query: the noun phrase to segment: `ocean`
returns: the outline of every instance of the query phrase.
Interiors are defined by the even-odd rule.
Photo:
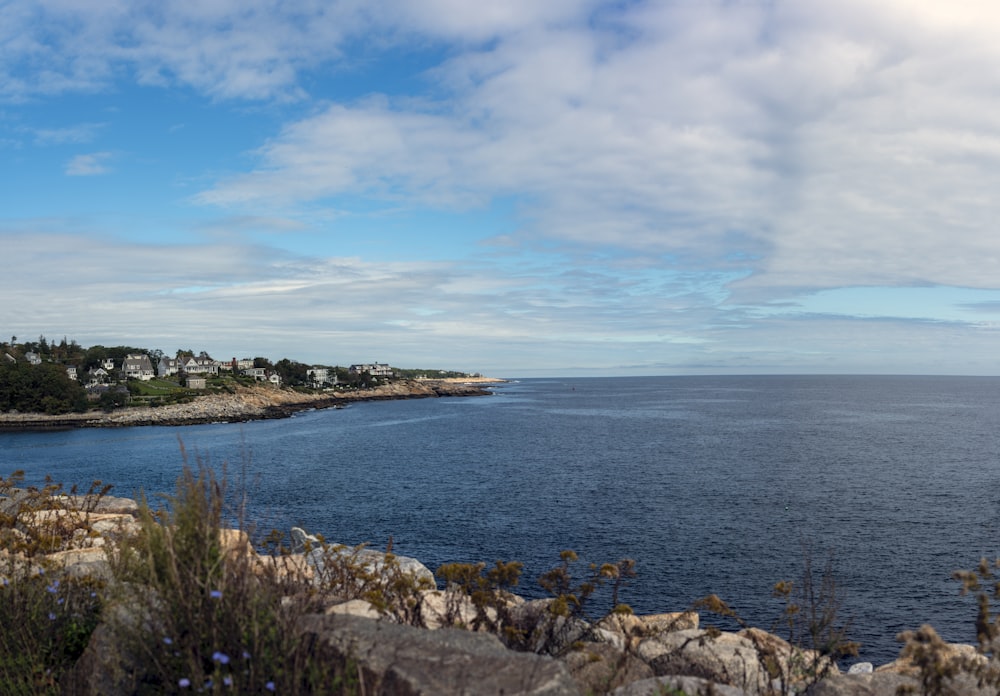
[[[124,496],[169,494],[185,461],[226,470],[231,487],[248,491],[251,519],[263,530],[300,526],[332,541],[383,548],[391,537],[397,553],[417,557],[433,570],[443,562],[521,560],[525,566],[520,592],[529,597],[544,596],[536,577],[558,563],[560,550],[573,549],[581,556],[580,575],[588,564],[635,558],[638,574],[619,597],[639,613],[679,612],[707,594],[717,594],[751,625],[771,629],[783,606],[770,593],[777,580],[799,580],[806,557],[817,572],[828,564],[844,600],[838,616],[849,619],[848,636],[862,644],[860,659],[885,664],[898,654],[897,632],[930,622],[948,641],[974,642],[975,601],[961,595],[951,573],[1000,554],[1000,378],[879,376],[721,376],[629,378],[525,379],[498,386],[493,396],[359,403],[344,409],[303,412],[290,419],[233,424],[0,434],[0,476],[22,468],[32,484],[48,475],[67,485],[103,480]]]

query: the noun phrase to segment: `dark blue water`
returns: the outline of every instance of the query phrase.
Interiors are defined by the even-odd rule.
[[[974,601],[960,597],[951,572],[1000,555],[1000,378],[762,376],[527,380],[497,388],[496,396],[356,404],[346,409],[304,413],[287,420],[243,424],[0,435],[0,474],[23,468],[36,483],[46,472],[61,482],[85,484],[95,478],[114,484],[118,495],[169,492],[182,466],[180,438],[192,463],[198,458],[219,469],[226,463],[231,480],[248,471],[253,518],[267,529],[299,525],[335,541],[383,546],[391,534],[397,552],[418,557],[433,569],[442,562],[517,559],[526,563],[523,593],[536,595],[535,578],[556,563],[560,549],[573,548],[590,562],[636,558],[640,575],[621,598],[642,613],[681,610],[701,596],[716,592],[752,624],[770,628],[781,607],[769,595],[775,581],[799,577],[805,548],[821,568],[829,554],[853,624],[849,636],[863,643],[862,658],[881,664],[899,653],[895,633],[930,621],[948,640],[974,642]]]

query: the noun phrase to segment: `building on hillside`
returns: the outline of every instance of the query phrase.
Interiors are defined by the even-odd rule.
[[[276,386],[281,386],[281,376],[275,372],[267,376],[267,381]]]
[[[106,384],[109,380],[109,373],[102,367],[93,367],[88,370],[88,385],[95,385]]]
[[[147,354],[128,354],[123,362],[122,368],[122,372],[126,379],[138,379],[142,381],[147,381],[152,380],[155,376],[155,372],[151,360]]]
[[[114,370],[114,359],[109,357],[105,358],[102,364],[103,369],[109,372],[109,373]]]
[[[218,375],[219,371],[218,363],[209,357],[203,356],[204,357],[182,359],[180,362],[180,370],[188,374]]]
[[[267,372],[266,368],[259,367],[250,367],[242,370],[241,374],[255,379],[261,381],[267,380]]]
[[[207,385],[207,379],[202,376],[186,376],[186,384],[187,388],[201,390],[206,389]]]
[[[178,374],[180,370],[180,364],[177,359],[164,356],[159,361],[157,367],[157,374],[161,377],[166,377]]]
[[[374,364],[354,364],[349,367],[349,373],[359,375],[366,372],[373,377],[391,377],[394,375],[389,364],[372,363]]]
[[[307,378],[314,388],[319,388],[337,384],[337,377],[334,371],[331,377],[331,369],[323,367],[313,367],[306,371]]]
[[[37,365],[41,364],[42,360],[40,355],[35,352],[26,352],[25,357],[31,365]]]
[[[77,366],[69,365],[65,367],[67,374],[70,379],[76,381],[78,380],[78,375]]]

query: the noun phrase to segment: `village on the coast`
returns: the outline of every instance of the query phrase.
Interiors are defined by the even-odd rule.
[[[469,383],[488,381],[483,375],[437,369],[400,369],[383,362],[353,363],[347,366],[308,364],[285,358],[275,361],[258,356],[218,360],[205,351],[179,350],[172,356],[160,351],[123,346],[107,347],[100,345],[84,348],[73,341],[49,342],[42,336],[38,341],[18,342],[14,335],[9,342],[0,342],[0,419],[6,423],[35,423],[34,415],[73,421],[73,425],[121,425],[139,423],[171,423],[281,416],[300,408],[340,405],[349,400],[473,394],[481,391],[467,388]],[[100,412],[104,417],[80,421],[80,414]]]

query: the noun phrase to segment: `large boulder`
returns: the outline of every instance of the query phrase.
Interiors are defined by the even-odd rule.
[[[553,659],[537,655],[510,651],[493,635],[453,629],[428,630],[352,616],[307,615],[298,621],[297,630],[310,647],[310,654],[316,659],[346,670],[352,665],[358,670],[359,692],[374,696],[428,696],[442,694],[578,696],[579,692],[564,665]]]
[[[638,653],[653,669],[657,676],[689,676],[700,677],[715,683],[731,685],[742,689],[752,696],[766,693],[770,685],[770,679],[759,658],[758,650],[752,641],[736,634],[706,630],[691,629],[666,633],[644,640],[639,644]]]

